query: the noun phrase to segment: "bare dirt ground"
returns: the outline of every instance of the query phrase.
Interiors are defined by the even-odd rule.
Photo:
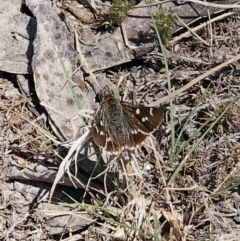
[[[5,47],[1,64],[0,83],[0,166],[1,170],[0,189],[0,240],[181,240],[240,240],[239,192],[240,136],[240,90],[239,58],[240,30],[239,5],[235,2],[213,2],[191,1],[187,3],[174,2],[137,1],[123,21],[124,25],[105,30],[99,27],[104,21],[104,16],[111,8],[113,2],[97,1],[86,2],[69,0],[64,2],[52,1],[35,2],[30,0],[20,4],[18,19],[28,16],[27,26],[14,24],[19,31],[28,29],[28,44],[15,48],[15,40],[20,41],[21,34],[11,31],[12,40],[7,41],[10,47]],[[136,149],[114,156],[107,154],[96,146],[91,137],[91,124],[95,122],[94,116],[99,105],[94,101],[95,95],[103,85],[115,86],[120,83],[118,97],[131,104],[136,103],[160,107],[164,112],[164,118],[158,130]],[[174,25],[170,40],[165,44],[165,54],[161,52],[149,12],[157,13],[160,9],[173,16]],[[76,95],[80,100],[81,109],[73,97],[69,89],[76,89]],[[11,50],[15,57],[10,59],[6,53]],[[55,180],[58,184],[53,192],[52,186]],[[24,59],[29,51],[34,55]],[[164,63],[164,56],[167,60],[168,70]],[[72,80],[73,85],[68,85],[68,78]],[[5,8],[0,13],[11,12]],[[10,0],[14,5],[18,0]],[[19,57],[22,50],[25,54]]]

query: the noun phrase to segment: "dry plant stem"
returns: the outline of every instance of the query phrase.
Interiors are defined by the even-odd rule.
[[[91,134],[90,130],[88,130],[77,140],[74,143],[71,147],[67,155],[61,163],[58,170],[57,174],[51,189],[49,196],[49,200],[48,202],[50,203],[52,197],[56,186],[61,179],[65,172],[66,170],[69,175],[69,178],[72,180],[71,176],[69,172],[69,166],[71,165],[75,151],[76,150],[79,148],[79,152],[81,146],[82,148],[89,139],[91,135]],[[74,183],[73,181],[73,186],[75,186]]]
[[[217,4],[208,2],[204,2],[200,0],[188,0],[188,2],[196,3],[207,7],[213,7],[225,9],[234,8],[240,8],[240,5],[236,5],[239,3],[233,4]]]
[[[235,171],[236,173],[236,170],[233,170],[230,174],[226,176],[226,177],[219,185],[211,194],[212,195],[216,194],[224,185],[224,183],[226,183],[229,178],[230,180],[230,178],[235,176],[236,175]]]
[[[217,71],[218,71],[224,67],[229,65],[239,60],[240,60],[240,55],[237,55],[237,56],[215,67],[201,75],[195,79],[191,81],[183,87],[176,91],[162,98],[161,99],[150,104],[147,106],[157,106],[162,103],[163,103],[176,96],[181,94],[181,93],[185,91],[197,83],[201,80],[212,74]]]
[[[94,179],[93,175],[96,169],[99,164],[100,160],[100,157],[99,157],[91,173],[89,179],[88,177],[88,181],[86,185],[85,190],[83,197],[84,199],[86,195],[89,188],[90,183],[92,179]],[[107,173],[108,168],[108,166],[104,172],[103,170],[103,174],[106,170]],[[76,164],[76,161],[75,162]]]
[[[211,64],[206,61],[198,59],[200,58],[189,57],[181,56],[174,53],[172,53],[166,50],[166,53],[165,54],[167,58],[171,58],[184,60],[189,61],[194,63],[198,63],[203,64],[201,63],[209,64]],[[183,73],[187,72],[187,73],[192,75],[196,74],[195,75],[200,73],[200,71],[177,71],[180,73],[184,72]],[[154,52],[155,53],[149,53],[149,56],[163,57],[163,54],[159,52],[158,53]],[[166,74],[161,76],[163,76],[163,79],[166,78]]]
[[[162,177],[163,185],[166,186],[166,182],[162,169],[159,158],[159,155],[157,151],[151,138],[149,140],[151,144],[153,150],[157,165]]]
[[[57,141],[56,137],[51,134],[47,131],[41,127],[33,121],[30,120],[24,116],[23,116],[19,114],[17,114],[18,116],[31,124],[35,127],[43,134],[51,140],[56,144],[60,144],[63,142]],[[16,113],[12,111],[10,111],[13,113]]]
[[[177,15],[175,15],[178,20],[184,27],[188,29],[190,33],[191,33],[198,39],[206,45],[209,46],[211,45],[203,39],[194,31],[189,27],[187,26],[189,25],[185,24],[183,20]]]
[[[225,108],[224,106],[224,110],[217,118],[208,128],[201,136],[199,140],[194,144],[193,145],[188,152],[184,158],[173,173],[168,181],[167,185],[170,186],[173,181],[176,177],[176,176],[183,167],[183,166],[189,158],[189,157],[191,154],[196,148],[199,144],[209,132],[213,127],[222,117],[228,110],[233,103],[240,99],[240,95],[239,95],[233,99]],[[210,120],[206,121],[205,122],[200,128],[200,129],[204,127],[204,125],[206,125],[208,121]]]
[[[190,226],[192,222],[194,215],[198,212],[194,210],[194,207],[192,207],[192,213],[191,211],[192,214],[191,215],[188,223],[187,228],[185,231],[184,238],[183,239],[184,241],[187,240],[188,233],[189,233],[191,228],[190,227],[192,226]]]
[[[209,197],[205,196],[202,197],[205,209],[205,213],[210,214],[212,215],[209,215],[210,219],[211,220],[214,216],[213,212],[209,208],[210,203],[209,203],[210,201],[212,205],[216,208],[216,207],[212,202],[212,201]],[[221,218],[224,223],[224,225],[227,225],[227,223],[223,221],[225,220],[223,218],[221,214],[220,216],[220,212],[218,216],[221,217]],[[220,222],[220,220],[217,221]]]
[[[67,241],[77,241],[82,239],[82,234],[73,234],[75,235],[68,238],[62,239],[60,240]]]
[[[213,46],[213,38],[212,29],[211,16],[211,12],[210,14],[209,8],[207,8],[208,20],[209,28],[210,42],[210,46]],[[206,2],[206,0],[203,1]]]
[[[231,4],[217,4],[208,2],[204,2],[199,0],[188,0],[188,2],[196,3],[207,7],[213,7],[225,9],[234,8],[240,8],[240,5],[236,5],[239,3]],[[156,3],[143,5],[141,6],[137,6],[133,8],[140,8],[154,6],[161,4],[163,4],[169,2],[176,2],[179,0],[166,0],[164,1],[160,1]]]
[[[51,110],[67,119],[68,120],[69,120],[71,119],[72,118],[59,110],[56,109],[51,106],[50,106],[44,102],[40,102],[40,105],[46,108],[47,109]],[[80,125],[80,123],[75,121],[76,124]]]
[[[135,49],[138,47],[130,45],[128,39],[126,31],[125,25],[122,21],[121,26],[121,28],[123,36],[124,41],[127,48],[128,47],[130,49]]]
[[[194,187],[184,188],[176,188],[168,187],[164,187],[163,190],[178,191],[195,191],[193,190],[204,191],[210,193],[212,192],[207,189],[199,186],[192,186]]]
[[[195,111],[196,111],[196,113],[202,110],[203,109],[205,109],[212,105],[218,105],[230,102],[231,100],[232,102],[232,98],[226,98],[228,99],[216,100],[209,100],[209,102],[200,106],[197,107]],[[175,108],[176,111],[183,110],[188,111],[192,109],[192,107],[190,107],[183,105],[179,105],[175,106]],[[186,117],[184,116],[182,117],[180,117],[179,120],[181,121]],[[177,121],[176,122],[177,124]]]
[[[88,72],[92,79],[92,81],[94,81],[98,87],[100,90],[101,88],[92,72],[89,67],[89,66],[86,61],[84,55],[82,53],[78,39],[79,39],[79,37],[77,31],[74,29],[75,36],[77,49],[80,56],[80,58],[83,64],[86,68],[87,72]]]
[[[99,89],[101,89],[100,86],[97,81],[95,77],[90,69],[88,64],[87,63],[83,54],[82,53],[80,45],[78,40],[79,38],[79,36],[71,21],[70,20],[69,18],[69,22],[73,31],[74,31],[76,44],[77,50],[79,54],[80,59],[83,64],[83,65],[86,69],[86,71],[90,76],[92,79],[92,81],[94,81]]]
[[[210,20],[209,21],[197,26],[196,27],[191,29],[194,33],[195,32],[204,27],[208,25],[209,24],[210,24],[219,20],[230,16],[236,14],[235,12],[227,12],[229,13],[225,13]],[[190,31],[186,31],[188,32],[184,33],[181,35],[175,38],[171,41],[170,40],[169,45],[170,43],[178,41],[182,39],[183,38],[185,38],[191,36],[191,32]]]
[[[129,193],[133,199],[138,197],[138,193],[137,193],[135,184],[134,177],[130,176],[132,175],[129,175],[133,173],[131,165],[128,160],[126,162],[124,159],[124,168],[126,172],[127,175],[125,175],[126,179],[129,179],[125,181],[127,181],[128,184],[130,181],[130,185],[128,185],[128,189]]]

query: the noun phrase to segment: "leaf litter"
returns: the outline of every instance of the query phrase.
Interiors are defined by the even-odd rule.
[[[11,74],[2,74],[0,83],[1,103],[1,154],[2,158],[1,205],[1,237],[10,240],[68,240],[69,234],[81,240],[115,240],[120,238],[126,240],[239,240],[238,190],[239,176],[239,103],[238,99],[226,110],[226,106],[239,95],[239,68],[238,64],[239,44],[239,17],[235,14],[227,15],[219,4],[220,9],[209,9],[210,14],[194,23],[185,21],[191,30],[175,26],[171,41],[165,46],[173,95],[169,96],[163,60],[156,42],[152,45],[137,44],[131,40],[137,38],[136,32],[152,33],[151,27],[143,21],[138,29],[128,25],[133,15],[125,20],[126,31],[132,45],[141,50],[143,54],[136,59],[136,50],[125,46],[124,40],[119,40],[122,35],[120,28],[100,34],[100,38],[93,41],[100,45],[103,55],[94,55],[81,44],[83,55],[89,64],[89,68],[98,79],[100,87],[109,82],[116,86],[121,78],[120,97],[124,96],[128,102],[159,105],[164,96],[172,97],[174,105],[174,127],[170,125],[170,108],[166,98],[161,105],[165,112],[165,120],[160,129],[140,148],[134,152],[115,158],[113,162],[108,156],[100,155],[93,144],[89,141],[84,152],[79,152],[77,164],[70,164],[69,169],[73,175],[77,172],[79,180],[89,184],[86,195],[81,183],[66,175],[62,176],[54,193],[51,205],[47,203],[49,192],[62,158],[67,155],[64,142],[60,147],[31,123],[36,123],[40,127],[50,129],[53,135],[57,134],[48,122],[36,102],[32,97],[35,93],[23,98],[17,87],[16,79]],[[66,11],[66,16],[70,18],[78,32],[95,30],[95,26],[90,28]],[[108,53],[106,41],[114,35],[115,51]],[[167,2],[164,10],[182,17],[175,7],[170,9]],[[95,56],[99,64],[101,59],[107,60],[104,65],[98,66],[89,60]],[[90,89],[91,97],[84,96],[88,103],[93,102],[94,91]],[[177,143],[172,143],[170,133],[173,127]],[[93,83],[86,72],[83,68],[83,76],[89,83]],[[122,161],[130,164],[128,172],[123,170]],[[205,7],[197,1],[193,1],[199,11]],[[219,18],[213,22],[211,16],[214,10]],[[54,1],[55,12],[61,9],[61,5]],[[99,3],[95,2],[94,9],[98,14]],[[129,37],[128,29],[134,29],[133,36]],[[199,27],[196,35],[192,33],[193,28]],[[97,107],[94,103],[86,108],[93,109]],[[59,230],[55,223],[62,221]],[[95,178],[102,171],[104,177]],[[80,3],[72,1],[67,2],[72,5]],[[225,109],[226,113],[216,121]],[[71,179],[75,184],[78,189],[72,186]],[[92,6],[88,5],[84,7],[90,10]],[[184,159],[184,165],[177,169]],[[83,165],[87,166],[90,170],[83,169]],[[142,51],[150,46],[150,51]],[[100,163],[96,168],[96,162],[100,159]],[[70,74],[75,69],[68,69]],[[91,175],[91,183],[87,181]],[[56,213],[48,211],[56,209]],[[213,69],[222,64],[221,68]],[[53,75],[49,80],[55,80]],[[103,171],[108,166],[108,172]],[[134,199],[131,191],[135,192]],[[189,9],[185,4],[184,9]],[[62,218],[65,214],[66,220]],[[196,78],[202,75],[201,79]],[[84,86],[89,89],[89,85]]]

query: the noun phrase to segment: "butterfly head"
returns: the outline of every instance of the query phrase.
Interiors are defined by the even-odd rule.
[[[106,85],[105,88],[104,86],[96,96],[96,102],[100,102],[99,103],[109,98],[114,98],[114,94],[113,90],[109,89],[108,85],[107,87]]]

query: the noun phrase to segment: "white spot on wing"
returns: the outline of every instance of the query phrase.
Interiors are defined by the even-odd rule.
[[[104,132],[102,131],[101,130],[100,135],[104,135]]]
[[[98,134],[99,132],[99,130],[97,126],[95,126],[95,129]]]
[[[153,115],[153,108],[150,108],[150,115],[154,116]]]
[[[131,130],[132,135],[133,134],[137,134],[138,133],[137,130],[133,130],[135,129]]]
[[[103,122],[101,121],[100,120],[100,125],[103,126]]]
[[[140,114],[140,109],[138,107],[136,110],[136,114]]]

